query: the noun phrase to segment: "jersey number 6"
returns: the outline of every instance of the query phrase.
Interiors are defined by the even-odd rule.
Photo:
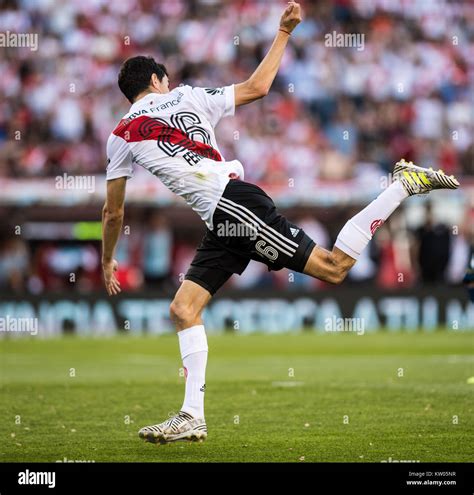
[[[266,242],[262,240],[259,240],[255,245],[256,250],[265,257],[269,259],[271,261],[275,261],[278,257],[278,252],[274,247],[266,245]]]

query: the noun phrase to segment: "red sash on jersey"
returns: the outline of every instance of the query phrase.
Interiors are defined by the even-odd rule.
[[[177,146],[180,146],[197,154],[203,157],[218,161],[223,161],[220,153],[211,146],[201,142],[192,140],[184,131],[170,126],[166,123],[160,120],[146,116],[141,116],[134,119],[122,119],[118,126],[114,129],[113,134],[118,136],[129,142],[138,142],[146,140],[153,140]]]

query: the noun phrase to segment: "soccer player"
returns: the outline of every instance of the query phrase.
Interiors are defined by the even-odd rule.
[[[178,414],[159,424],[142,428],[138,435],[148,442],[165,443],[181,440],[204,440],[207,436],[204,409],[205,375],[208,353],[207,339],[201,314],[213,295],[234,273],[242,274],[251,259],[264,263],[272,270],[286,268],[335,284],[341,283],[376,231],[408,196],[442,188],[455,189],[459,185],[455,178],[402,161],[395,165],[393,183],[362,211],[348,221],[340,232],[332,251],[321,248],[300,228],[279,214],[271,198],[260,187],[244,181],[244,168],[238,160],[225,161],[216,143],[214,128],[222,117],[233,115],[236,107],[258,100],[267,94],[277,73],[284,51],[292,32],[302,19],[299,3],[290,2],[283,13],[272,46],[254,73],[244,82],[215,89],[180,86],[170,92],[167,69],[152,58],[138,56],[125,60],[118,77],[118,86],[133,106],[110,135],[107,145],[107,195],[103,213],[103,243],[102,262],[105,285],[109,295],[118,294],[121,289],[114,273],[117,269],[114,253],[123,222],[126,181],[132,177],[134,163],[147,169],[187,203],[200,216],[207,226],[206,232],[186,275],[170,306],[170,316],[176,327],[186,377],[184,402]],[[244,229],[245,235],[221,235],[230,231],[219,227],[232,225]]]

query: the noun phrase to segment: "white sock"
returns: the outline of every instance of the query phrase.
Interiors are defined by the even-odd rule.
[[[408,195],[399,181],[395,181],[386,189],[373,201],[365,208],[347,222],[340,232],[334,245],[352,258],[357,260],[361,253],[371,239],[377,228],[381,226],[393,212]]]
[[[197,325],[178,332],[179,342],[182,360],[186,375],[185,394],[183,405],[181,410],[188,413],[197,418],[204,418],[204,404],[205,374],[207,362],[208,350],[207,340],[205,330],[203,325]]]

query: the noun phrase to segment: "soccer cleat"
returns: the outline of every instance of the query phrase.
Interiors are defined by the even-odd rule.
[[[195,418],[184,411],[180,412],[162,423],[156,425],[143,427],[139,432],[139,437],[148,442],[163,444],[178,441],[204,441],[207,437],[207,427],[204,419]]]
[[[394,179],[399,180],[407,192],[411,196],[417,194],[426,194],[435,189],[458,189],[459,183],[454,176],[446,176],[442,170],[435,171],[431,168],[427,169],[414,165],[413,162],[407,162],[403,159],[395,164],[393,175]]]

